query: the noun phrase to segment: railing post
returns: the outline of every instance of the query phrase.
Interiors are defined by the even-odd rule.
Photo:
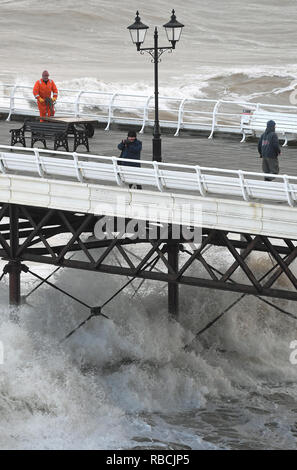
[[[9,114],[6,120],[6,121],[10,121],[11,116],[14,110],[14,106],[15,92],[17,88],[17,85],[15,85],[12,90],[10,96],[10,109]]]
[[[199,191],[202,197],[205,197],[206,195],[206,191],[202,177],[201,170],[200,166],[196,165],[198,166],[195,166],[197,178],[197,180]]]
[[[78,181],[80,182],[84,182],[83,176],[81,171],[79,167],[79,165],[78,156],[76,152],[73,152],[72,154],[74,162],[74,164]]]
[[[288,144],[288,137],[287,137],[285,132],[283,132],[284,139],[284,143],[283,143],[282,147],[286,147]]]
[[[218,109],[222,101],[218,100],[215,105],[213,110],[213,114],[212,125],[211,133],[208,138],[208,139],[212,139],[213,138],[214,130],[215,132],[216,118]]]
[[[38,149],[34,148],[33,150],[35,155],[37,169],[38,173],[41,178],[44,178],[45,173],[40,160],[40,157]]]
[[[2,151],[0,154],[0,170],[2,174],[6,174],[7,173],[6,170],[4,163],[4,154]]]
[[[245,180],[244,181],[244,176],[242,170],[238,170],[238,173],[240,184],[241,189],[242,193],[243,199],[248,202],[249,200],[249,195],[246,186],[247,184]]]
[[[285,188],[285,191],[287,198],[288,203],[290,207],[294,207],[294,200],[291,189],[288,177],[288,175],[283,175],[283,179]]]
[[[179,135],[179,131],[183,122],[183,117],[184,105],[187,100],[187,98],[186,98],[182,100],[179,109],[178,116],[178,120],[177,129],[174,135],[174,136],[178,136]]]
[[[154,161],[152,161],[155,173],[156,185],[160,192],[163,192],[163,186],[159,172],[158,162]]]
[[[114,93],[111,98],[109,106],[109,111],[108,122],[106,127],[105,130],[109,130],[111,122],[113,115],[113,106],[116,96],[117,98],[118,93]]]
[[[79,111],[80,99],[81,95],[85,92],[81,90],[80,90],[76,98],[75,105],[75,117],[79,117]]]
[[[116,179],[116,183],[121,187],[125,186],[124,182],[122,181],[119,167],[118,162],[116,157],[112,157],[113,166],[115,178]]]
[[[143,134],[145,128],[146,122],[148,119],[148,110],[149,104],[151,100],[153,97],[153,95],[150,95],[147,99],[146,103],[145,104],[143,114],[143,124],[141,130],[140,129],[139,134]]]

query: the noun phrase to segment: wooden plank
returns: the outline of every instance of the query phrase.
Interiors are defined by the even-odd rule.
[[[85,124],[83,123],[93,123],[97,122],[97,120],[92,118],[84,118],[74,117],[64,116],[61,116],[57,117],[45,117],[42,119],[51,122],[61,122],[74,124],[77,123]]]

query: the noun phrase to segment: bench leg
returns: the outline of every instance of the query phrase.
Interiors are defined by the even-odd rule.
[[[85,130],[88,138],[92,138],[94,135],[95,130],[93,124],[89,123],[88,123],[83,126],[85,126]]]
[[[288,139],[286,135],[284,135],[285,140],[282,146],[282,147],[286,147],[288,144]]]
[[[74,136],[74,146],[73,151],[75,152],[77,148],[80,145],[84,145],[86,148],[88,153],[89,151],[89,146],[88,137],[86,133],[87,132],[76,132]]]
[[[46,144],[46,140],[43,138],[31,136],[31,148],[33,148],[35,143],[39,141],[43,143],[45,149],[47,148]]]
[[[18,143],[22,144],[25,148],[26,146],[25,137],[23,132],[19,129],[17,129],[11,131],[11,146],[13,146]]]
[[[61,137],[55,137],[54,146],[54,150],[56,150],[61,147],[64,147],[67,152],[69,152],[68,139],[67,135],[63,137],[59,136]]]
[[[12,130],[11,135],[11,146],[14,146],[16,142],[16,137],[14,132]]]
[[[14,146],[17,142],[17,132],[13,131],[11,131],[11,146]]]

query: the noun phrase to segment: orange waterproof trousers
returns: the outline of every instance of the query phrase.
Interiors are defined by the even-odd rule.
[[[44,101],[44,103],[40,103],[38,100],[38,110],[39,108],[40,117],[47,117],[54,116],[55,112],[54,107],[52,108],[51,109],[49,105],[48,107]]]

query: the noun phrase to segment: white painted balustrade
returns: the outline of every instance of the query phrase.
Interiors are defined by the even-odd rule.
[[[205,99],[199,99],[188,97],[172,97],[159,95],[160,121],[160,127],[173,128],[177,137],[181,129],[209,131],[209,138],[212,138],[215,132],[227,132],[242,134],[243,142],[250,131],[253,135],[261,133],[264,129],[266,121],[270,116],[278,122],[281,129],[281,135],[285,141],[297,138],[297,106],[272,105],[240,101]],[[59,97],[56,107],[56,116],[66,115],[71,116],[93,118],[99,122],[106,124],[105,130],[109,130],[112,123],[123,124],[132,124],[140,127],[140,133],[143,133],[147,126],[152,127],[154,123],[154,104],[153,95],[117,92],[99,92],[87,90],[59,89]],[[35,100],[32,94],[32,87],[19,85],[3,84],[0,88],[0,112],[8,114],[7,121],[14,115],[24,115],[37,116],[38,112]],[[252,117],[254,112],[263,114],[263,121],[259,127],[258,121],[254,126]],[[244,109],[250,110],[250,115],[244,114]]]
[[[64,180],[65,184],[70,181],[77,181],[81,183],[103,185],[113,184],[125,188],[129,188],[129,184],[139,184],[145,189],[154,189],[159,192],[172,192],[195,195],[203,198],[210,197],[239,198],[247,202],[281,202],[292,207],[296,205],[297,197],[297,177],[285,175],[275,175],[275,181],[264,181],[262,173],[177,164],[163,163],[142,160],[140,168],[129,166],[120,166],[121,160],[116,157],[111,157],[46,150],[36,148],[32,149],[0,145],[0,175],[22,175],[29,178],[52,179]],[[124,160],[128,162],[135,163],[135,160]]]

